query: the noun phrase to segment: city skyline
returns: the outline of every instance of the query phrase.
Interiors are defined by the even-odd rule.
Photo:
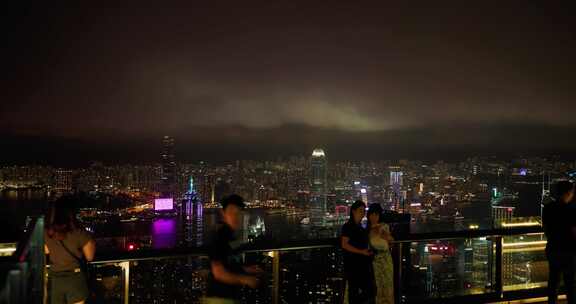
[[[8,23],[11,31],[2,61],[6,69],[6,101],[0,105],[0,134],[8,148],[0,154],[5,162],[24,162],[28,160],[79,161],[140,158],[150,160],[159,153],[152,148],[156,139],[167,134],[180,140],[183,158],[229,159],[232,153],[251,160],[283,152],[304,154],[315,146],[324,146],[336,159],[354,155],[354,149],[375,155],[413,154],[440,158],[443,150],[452,153],[492,151],[496,153],[553,152],[575,152],[575,141],[563,140],[576,132],[573,116],[576,93],[570,81],[576,62],[575,26],[566,8],[554,4],[510,3],[496,7],[489,3],[465,4],[454,2],[442,8],[396,4],[385,7],[331,3],[327,5],[269,3],[246,9],[216,4],[184,7],[148,6],[93,9],[84,4],[22,7]]]
[[[385,137],[388,144],[390,139],[399,143],[377,146],[370,142],[361,144],[352,134],[345,146],[334,142],[324,145],[310,142],[306,144],[295,146],[279,142],[271,143],[265,151],[256,145],[245,144],[215,143],[208,145],[196,145],[190,142],[190,137],[176,137],[179,143],[174,149],[180,163],[190,163],[206,161],[215,164],[223,164],[238,161],[250,161],[265,160],[272,161],[294,157],[304,157],[314,148],[319,147],[329,152],[334,160],[343,161],[381,161],[418,160],[428,162],[444,161],[457,162],[475,157],[490,158],[504,160],[539,157],[552,159],[573,160],[576,150],[569,147],[572,133],[567,130],[552,129],[559,132],[565,140],[558,146],[543,144],[539,147],[530,147],[535,138],[553,141],[542,128],[528,127],[525,132],[531,135],[532,139],[515,138],[513,133],[495,127],[491,129],[496,135],[484,146],[472,143],[473,139],[462,137],[462,142],[469,146],[442,145],[435,147],[419,143],[408,143],[400,136]],[[84,167],[94,163],[101,163],[113,165],[130,164],[155,164],[163,162],[157,156],[164,152],[161,143],[163,137],[135,142],[132,138],[111,145],[105,144],[92,145],[82,141],[61,138],[17,137],[6,136],[2,141],[13,149],[1,150],[0,165],[43,165],[67,168]],[[425,137],[434,133],[443,137],[455,136],[447,130],[430,129],[418,136]],[[507,148],[500,145],[504,142],[517,142],[516,148]],[[338,133],[328,132],[336,138]],[[515,131],[520,132],[520,127],[514,127]]]

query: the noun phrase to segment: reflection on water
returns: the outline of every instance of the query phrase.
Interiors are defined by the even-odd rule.
[[[11,238],[18,239],[18,238],[22,231],[22,225],[24,225],[26,216],[31,215],[44,213],[46,207],[47,193],[45,189],[31,188],[26,189],[8,189],[0,190],[0,222],[2,223],[2,227],[5,227],[3,235],[9,237],[5,239],[8,240]]]
[[[175,218],[160,218],[154,220],[152,226],[152,247],[155,249],[160,249],[171,248],[175,247],[177,239],[177,224]]]
[[[0,210],[5,211],[13,211],[22,214],[30,214],[28,213],[43,211],[45,206],[45,203],[48,199],[48,192],[44,189],[35,189],[30,188],[26,189],[8,189],[0,190]]]
[[[25,188],[21,189],[8,189],[0,190],[0,202],[4,203],[9,202],[19,202],[42,201],[47,199],[48,195],[47,190],[40,188]]]

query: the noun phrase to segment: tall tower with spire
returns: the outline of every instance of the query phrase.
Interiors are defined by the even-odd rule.
[[[184,196],[181,206],[181,211],[182,215],[186,220],[190,220],[199,215],[198,208],[202,208],[202,204],[199,202],[197,193],[194,186],[194,180],[192,176],[190,176],[188,184],[188,189]]]
[[[311,165],[311,177],[310,181],[311,193],[311,206],[312,218],[319,219],[323,219],[327,211],[327,163],[325,151],[321,149],[314,149],[311,156],[310,167]]]
[[[203,242],[204,221],[203,216],[203,205],[195,188],[194,180],[192,176],[190,176],[188,182],[188,188],[182,197],[184,197],[180,206],[180,221],[184,238],[183,240],[187,246],[201,246]]]

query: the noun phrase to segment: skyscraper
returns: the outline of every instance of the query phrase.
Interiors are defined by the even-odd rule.
[[[360,196],[362,201],[368,206],[368,197],[367,190],[366,188],[362,188],[360,191]]]
[[[196,190],[193,175],[188,176],[187,188],[184,192],[183,198],[179,207],[180,219],[179,223],[180,231],[184,237],[183,241],[186,246],[201,246],[203,242],[203,225],[204,221],[203,216],[203,205],[199,200],[198,192]]]
[[[55,183],[54,192],[55,190],[57,196],[60,196],[64,194],[68,193],[72,191],[72,170],[58,169],[55,172]]]
[[[395,185],[402,186],[403,184],[403,172],[399,171],[400,168],[394,167],[392,169],[391,167],[390,178],[390,185],[395,186]]]
[[[190,176],[188,184],[188,189],[185,194],[181,206],[181,213],[185,220],[189,220],[197,216],[196,207],[202,205],[198,200],[198,196],[194,185],[194,181],[192,176]]]
[[[403,173],[400,169],[400,167],[390,167],[390,179],[391,193],[392,205],[395,211],[401,211],[406,208],[404,208],[404,197],[402,193],[403,179]]]
[[[227,196],[232,194],[232,188],[229,182],[221,178],[220,178],[218,179],[217,179],[214,185],[213,196],[212,200],[216,202],[221,202],[223,198]]]
[[[176,187],[176,165],[174,153],[174,139],[169,136],[164,136],[163,140],[162,161],[162,171],[160,192],[162,197],[167,198],[174,198],[176,195],[175,191]]]
[[[325,214],[327,210],[327,162],[325,152],[321,149],[314,149],[311,158],[311,200],[313,217],[318,218],[318,217],[322,218]]]

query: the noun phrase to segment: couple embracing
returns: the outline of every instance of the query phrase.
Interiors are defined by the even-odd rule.
[[[394,304],[393,262],[390,252],[390,243],[393,239],[387,224],[381,222],[380,218],[383,210],[379,204],[371,204],[366,215],[366,205],[361,201],[357,201],[350,207],[350,219],[343,225],[341,233],[341,244],[344,254],[344,270],[347,283],[347,289],[344,302],[352,304],[363,303]],[[368,221],[365,228],[362,224],[362,219],[367,216]]]

